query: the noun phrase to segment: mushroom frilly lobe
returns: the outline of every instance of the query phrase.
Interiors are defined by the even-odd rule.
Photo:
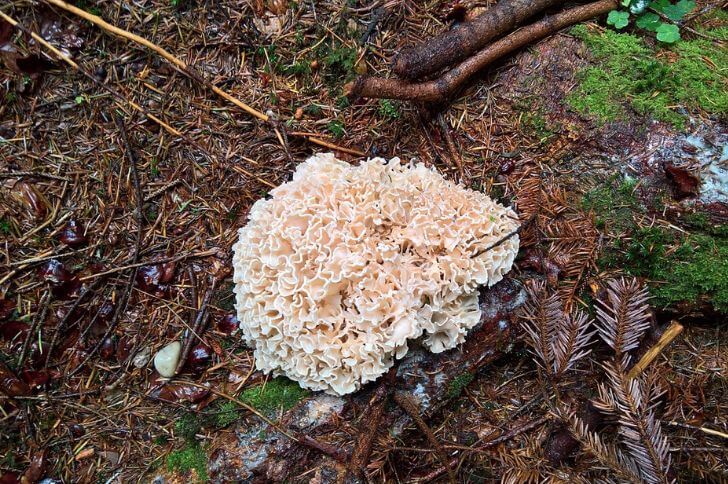
[[[412,340],[418,340],[433,353],[443,352],[463,342],[469,330],[479,322],[478,287],[495,285],[510,270],[520,242],[516,234],[493,246],[518,228],[517,214],[483,194],[445,180],[440,174],[422,164],[404,164],[397,158],[387,161],[377,157],[355,166],[336,159],[333,154],[318,154],[298,166],[291,181],[271,190],[269,198],[257,201],[250,210],[248,223],[240,230],[233,257],[237,316],[246,342],[255,349],[256,368],[295,380],[303,387],[339,395],[348,394],[385,373],[397,359],[405,355]]]

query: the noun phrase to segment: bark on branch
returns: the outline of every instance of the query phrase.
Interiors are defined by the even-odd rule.
[[[443,68],[461,61],[482,48],[491,40],[513,29],[534,15],[552,6],[564,3],[564,0],[501,0],[500,2],[472,20],[462,23],[432,39],[418,45],[405,49],[395,57],[392,68],[393,72],[400,77],[408,79],[416,79],[436,72]]]
[[[394,78],[360,77],[345,87],[346,94],[351,97],[381,98],[436,103],[444,103],[473,76],[498,59],[529,44],[544,38],[564,28],[604,14],[618,7],[618,0],[600,0],[595,2],[567,10],[527,26],[491,44],[438,78],[434,80],[417,83]]]

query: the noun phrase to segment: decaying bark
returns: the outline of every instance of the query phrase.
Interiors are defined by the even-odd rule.
[[[336,434],[341,421],[350,420],[353,414],[369,407],[378,407],[376,401],[389,392],[403,392],[415,402],[423,419],[427,419],[442,408],[454,395],[453,382],[461,381],[466,374],[474,374],[481,368],[508,352],[518,339],[518,324],[514,319],[514,312],[525,300],[525,292],[519,282],[508,279],[487,290],[481,291],[480,301],[482,313],[481,322],[469,335],[467,341],[459,348],[439,354],[433,354],[421,349],[412,349],[396,370],[396,376],[390,384],[366,387],[352,396],[344,398],[318,393],[300,403],[278,421],[290,431],[325,440]],[[239,424],[234,433],[226,434],[214,443],[208,470],[212,482],[245,481],[258,480],[278,482],[305,474],[307,479],[322,483],[358,480],[349,470],[365,467],[367,462],[357,462],[357,456],[368,455],[368,450],[358,447],[370,446],[371,442],[362,443],[358,435],[341,444],[341,451],[352,454],[353,466],[343,466],[324,454],[309,449],[284,436],[252,415]],[[374,435],[399,435],[413,425],[411,417],[400,409],[383,412],[383,406],[376,418],[364,411],[362,426],[370,425],[376,420]]]
[[[482,48],[491,40],[512,30],[529,18],[555,5],[563,4],[565,0],[501,0],[500,2],[472,20],[462,23],[424,43],[405,49],[394,59],[392,69],[395,74],[405,79],[417,79],[436,72],[443,68],[461,61]]]
[[[570,9],[525,27],[493,43],[444,74],[435,80],[417,83],[392,78],[360,77],[345,87],[348,96],[357,97],[394,99],[434,103],[444,103],[450,98],[471,78],[490,64],[500,58],[535,41],[542,39],[564,28],[609,12],[618,6],[618,0],[601,0],[592,3]]]

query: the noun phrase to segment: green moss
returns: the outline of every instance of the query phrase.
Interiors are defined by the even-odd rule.
[[[471,383],[474,378],[473,374],[466,372],[459,375],[453,379],[450,383],[448,387],[447,396],[449,398],[454,398],[458,397],[467,386]]]
[[[224,428],[237,421],[239,417],[238,410],[240,409],[239,405],[226,399],[216,404],[213,415],[214,423],[217,428]]]
[[[167,469],[172,472],[183,474],[187,474],[194,471],[198,482],[207,482],[208,478],[207,471],[207,456],[203,448],[197,442],[191,442],[183,449],[171,452],[167,457]]]
[[[684,240],[673,256],[663,258],[653,268],[652,277],[665,283],[658,283],[653,292],[656,304],[667,305],[683,301],[694,301],[701,296],[706,296],[717,311],[728,314],[728,242],[722,238],[715,238],[704,235],[693,235]]]
[[[631,275],[648,278],[654,306],[665,307],[686,301],[693,302],[704,296],[718,312],[728,313],[728,241],[725,237],[696,234],[685,236],[679,232],[655,226],[636,229],[628,240],[616,245],[607,253],[611,259],[601,259],[604,265],[621,268]]]
[[[647,46],[642,39],[634,35],[607,30],[601,33],[592,32],[582,25],[571,30],[573,34],[584,41],[596,60],[596,65],[590,66],[579,72],[579,85],[567,98],[568,104],[579,113],[592,116],[601,122],[612,121],[625,114],[625,107],[629,106],[638,113],[671,123],[678,128],[684,127],[685,117],[675,109],[680,106],[690,109],[701,109],[712,114],[725,115],[728,111],[728,92],[725,88],[725,71],[728,64],[728,53],[707,40],[700,39],[680,42],[670,48],[671,52],[658,52]],[[713,35],[723,29],[714,29],[709,32]]]
[[[303,389],[295,382],[283,377],[278,377],[263,384],[257,385],[244,391],[240,397],[242,401],[255,408],[262,413],[267,414],[272,414],[278,411],[291,409],[298,402],[309,394],[308,390]]]
[[[200,432],[202,425],[198,416],[192,413],[184,413],[175,423],[175,433],[187,441],[195,441],[195,435]]]
[[[604,229],[608,232],[619,232],[632,225],[633,212],[642,210],[635,195],[636,182],[634,179],[624,178],[620,181],[618,176],[611,178],[606,182],[585,193],[581,201],[582,208],[586,211],[593,211],[595,215],[595,221],[598,228]]]

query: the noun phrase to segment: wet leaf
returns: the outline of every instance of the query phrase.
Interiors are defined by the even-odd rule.
[[[51,286],[52,292],[55,297],[65,299],[75,294],[80,287],[81,283],[78,278],[73,273],[66,269],[64,264],[57,260],[51,259],[39,269],[39,277]]]
[[[55,46],[69,55],[79,50],[83,46],[84,40],[77,35],[78,29],[78,25],[74,23],[69,23],[60,17],[51,14],[42,20],[40,31],[41,36]]]
[[[31,216],[37,219],[41,219],[45,217],[47,213],[48,202],[42,194],[32,185],[23,181],[19,181],[12,184],[10,192],[12,198],[26,208]]]
[[[47,464],[47,448],[34,453],[31,459],[30,465],[23,475],[22,482],[34,483],[40,480],[45,475]]]
[[[22,379],[31,389],[43,386],[49,382],[50,378],[49,372],[46,370],[24,370],[20,375]]]
[[[63,243],[73,248],[85,245],[87,241],[84,231],[83,225],[79,222],[72,219],[64,226],[57,238]]]
[[[175,263],[160,264],[141,267],[137,272],[136,281],[139,288],[143,291],[159,296],[166,294],[168,287],[167,283],[171,282],[174,277],[175,267]]]
[[[75,423],[68,426],[69,431],[73,437],[77,438],[83,436],[86,432],[85,428],[82,425]]]
[[[152,390],[151,397],[170,402],[185,402],[196,403],[207,397],[210,393],[210,390],[193,385],[173,382],[171,383],[163,384]]]
[[[27,384],[18,378],[4,363],[0,362],[0,392],[12,397],[19,396],[26,396],[30,394],[30,389]]]
[[[110,360],[114,355],[116,351],[116,342],[114,337],[110,336],[103,340],[99,350],[99,354],[103,360]]]
[[[678,167],[671,164],[667,164],[664,166],[665,174],[672,184],[674,189],[674,198],[680,199],[697,195],[699,191],[700,181],[696,176],[691,173],[684,167]]]

